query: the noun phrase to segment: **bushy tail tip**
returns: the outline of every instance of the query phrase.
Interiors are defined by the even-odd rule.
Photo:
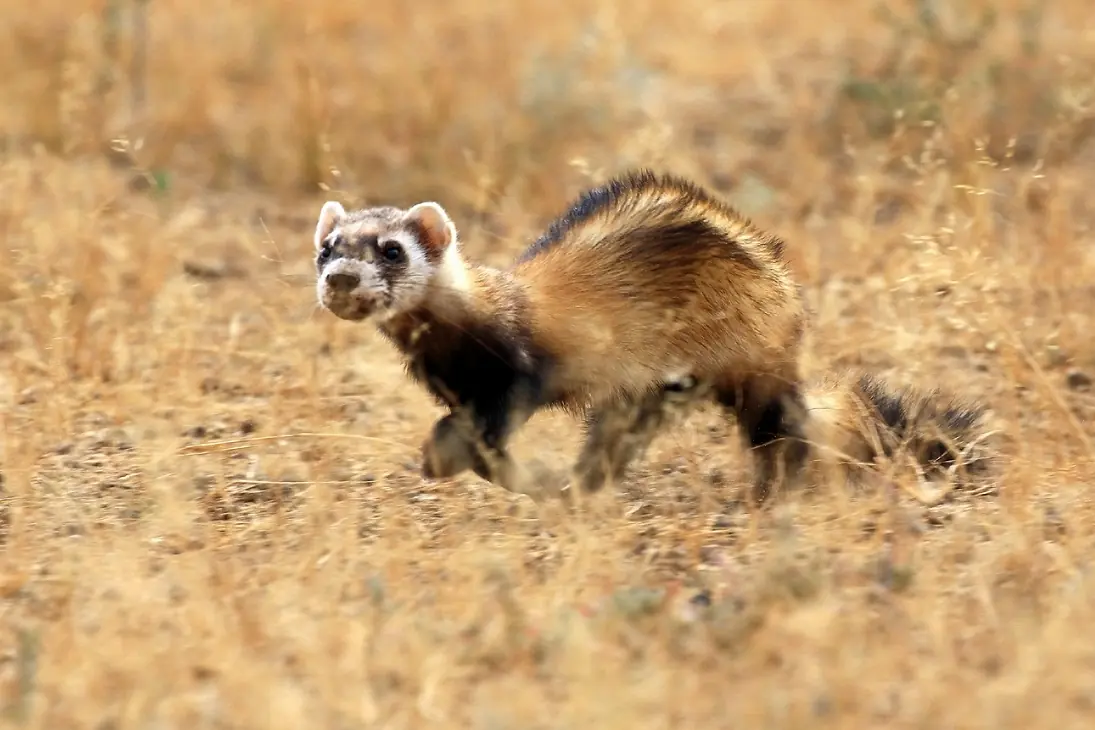
[[[867,373],[846,373],[820,382],[806,392],[808,412],[807,439],[827,458],[862,464],[874,462],[881,457],[892,458],[902,451],[911,453],[927,476],[940,476],[949,471],[960,477],[982,476],[991,467],[991,455],[986,441],[989,434],[985,422],[988,411],[983,405],[944,394],[937,390],[922,390],[911,387],[894,387],[875,375]]]

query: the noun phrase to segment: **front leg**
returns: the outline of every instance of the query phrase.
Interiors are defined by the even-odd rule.
[[[422,449],[424,478],[450,478],[470,469],[482,479],[513,492],[535,497],[543,493],[543,488],[527,469],[512,458],[506,447],[509,436],[531,417],[532,408],[497,408],[478,411],[465,407],[448,414],[437,422]]]
[[[444,479],[451,478],[469,469],[473,470],[481,476],[485,466],[473,445],[476,438],[475,430],[468,418],[460,418],[457,414],[451,413],[436,422],[431,433],[422,446],[422,473],[426,479]]]

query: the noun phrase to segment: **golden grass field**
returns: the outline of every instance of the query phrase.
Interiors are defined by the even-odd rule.
[[[1095,328],[1095,41],[1088,4],[1079,0],[937,3],[910,3],[675,0],[427,3],[276,0],[124,3],[42,0],[2,11],[10,42],[0,44],[0,231],[0,415],[4,433],[0,456],[0,714],[6,727],[111,729],[148,728],[1015,728],[1089,727],[1095,712],[1095,503],[1092,499]],[[978,492],[930,492],[884,470],[861,494],[826,488],[752,515],[738,503],[750,466],[730,424],[708,409],[661,437],[624,485],[594,509],[567,515],[493,488],[473,476],[428,483],[418,477],[418,447],[440,410],[404,377],[396,354],[371,328],[340,321],[315,305],[311,234],[322,202],[410,204],[437,199],[453,214],[469,257],[497,265],[523,248],[581,188],[637,164],[682,173],[710,186],[785,240],[814,310],[807,365],[810,374],[849,364],[986,401],[1001,432],[1000,471]],[[565,467],[577,452],[579,425],[563,415],[540,415],[520,434],[515,453]]]

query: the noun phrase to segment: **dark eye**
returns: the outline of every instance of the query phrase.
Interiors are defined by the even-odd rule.
[[[383,245],[381,252],[386,261],[393,262],[399,261],[402,257],[403,253],[402,247],[398,243],[392,242],[388,242]]]
[[[333,247],[330,241],[324,241],[318,254],[318,261],[322,263],[327,261],[331,256],[333,252]]]

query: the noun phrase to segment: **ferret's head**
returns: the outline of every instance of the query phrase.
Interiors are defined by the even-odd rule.
[[[456,230],[446,211],[434,202],[423,202],[406,210],[387,206],[348,211],[339,203],[331,201],[324,204],[320,212],[315,234],[318,302],[326,309],[341,319],[357,321],[373,318],[382,321],[423,306],[433,285],[444,283],[450,289],[458,284],[463,270],[457,249]]]

